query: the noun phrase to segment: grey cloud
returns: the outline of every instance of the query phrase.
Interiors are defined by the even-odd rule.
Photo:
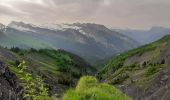
[[[168,0],[31,0],[28,2],[24,0],[13,0],[16,2],[9,2],[9,3],[14,9],[13,9],[3,6],[0,5],[0,15],[4,15],[17,18],[22,20],[27,21],[38,23],[55,22],[73,22],[77,21],[82,22],[93,22],[107,25],[115,27],[124,27],[141,28],[145,28],[150,27],[153,25],[167,26],[170,27],[169,21],[170,13],[169,11],[170,7],[170,1]]]
[[[15,10],[9,7],[2,5],[0,5],[0,15],[6,15],[13,16],[18,15],[18,12]]]
[[[29,18],[36,18],[36,19],[38,22],[37,17],[39,17],[39,19],[42,19],[42,23],[44,20],[48,20],[50,18],[52,20],[56,20],[60,19],[65,18],[64,20],[72,20],[76,19],[78,20],[82,18],[84,19],[89,17],[93,15],[100,6],[102,4],[103,0],[42,0],[42,2],[46,5],[37,4],[33,2],[16,2],[12,5],[14,6],[18,9],[19,9],[24,12],[26,12],[26,16]],[[41,20],[39,20],[40,21],[41,23]]]

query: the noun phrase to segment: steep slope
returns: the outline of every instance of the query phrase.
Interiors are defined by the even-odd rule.
[[[169,86],[170,88],[170,62],[170,36],[165,36],[165,37],[157,41],[152,43],[133,50],[129,51],[125,53],[121,54],[109,62],[105,67],[99,74],[98,72],[98,78],[99,78],[104,81],[117,86],[118,87],[124,92],[130,96],[134,98],[134,100],[169,100],[169,95],[170,91]]]
[[[72,24],[62,24],[64,25],[49,24],[41,26],[36,26],[31,24],[27,24],[22,22],[18,22],[12,21],[6,28],[4,34],[1,35],[1,42],[0,40],[1,45],[9,47],[16,46],[23,48],[38,48],[36,49],[43,48],[63,49],[81,56],[82,57],[89,61],[94,62],[95,59],[102,59],[111,55],[114,55],[127,50],[134,48],[138,46],[138,43],[132,39],[126,36],[114,31],[109,30],[109,29],[102,25],[94,24],[86,23],[88,24],[82,24],[78,23]]]
[[[170,32],[170,28],[167,28],[155,26],[150,29],[148,30],[130,30],[132,29],[127,30],[117,29],[112,29],[119,32],[127,36],[128,36],[142,44],[147,44],[162,38],[164,36],[169,34]]]
[[[92,75],[96,70],[88,64],[81,58],[75,55],[70,53],[63,50],[57,50],[59,51],[54,50],[42,49],[38,50],[38,51],[34,49],[28,50],[22,50],[18,48],[12,48],[11,50],[3,49],[5,48],[0,48],[0,61],[4,62],[9,66],[10,70],[16,74],[18,78],[22,77],[20,73],[20,68],[17,67],[19,63],[23,60],[25,60],[27,63],[28,69],[27,67],[27,72],[32,74],[34,76],[41,76],[49,88],[50,95],[55,95],[56,93],[59,98],[62,95],[66,89],[70,87],[75,85],[78,79],[83,75],[88,75],[86,74]]]
[[[8,67],[2,62],[0,62],[0,100],[22,100],[23,96],[23,86],[22,88],[19,84],[19,82],[15,74],[9,71]]]

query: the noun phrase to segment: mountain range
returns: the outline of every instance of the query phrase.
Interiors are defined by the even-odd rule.
[[[0,45],[6,47],[10,48],[10,47],[31,48],[42,49],[42,48],[63,49],[65,50],[73,53],[79,55],[84,58],[88,61],[91,62],[97,59],[103,59],[103,58],[118,54],[119,53],[136,47],[140,44],[134,40],[118,32],[114,31],[111,30],[103,25],[94,24],[88,23],[80,24],[82,23],[66,24],[47,24],[39,25],[27,24],[23,22],[19,22],[13,21],[11,23],[6,26],[1,24],[0,25],[1,36],[0,37]]]
[[[142,45],[150,43],[155,41],[165,36],[166,35],[170,34],[170,28],[168,28],[157,26],[153,26],[151,29],[147,30],[140,30],[124,29],[113,29],[113,30],[121,33],[133,39],[138,42]]]
[[[97,99],[106,100],[133,100],[169,100],[170,89],[170,67],[169,69],[170,61],[170,35],[169,37],[170,29],[168,28],[158,27],[154,27],[149,30],[133,30],[111,29],[108,28],[103,25],[88,23],[58,24],[49,24],[37,25],[14,21],[7,25],[0,24],[0,94],[0,98],[5,100],[16,99],[31,98],[34,100],[55,100],[56,98],[60,100],[99,100]]]

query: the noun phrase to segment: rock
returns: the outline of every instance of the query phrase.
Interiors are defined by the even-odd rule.
[[[23,95],[24,91],[23,87],[19,85],[17,78],[15,74],[11,72],[10,71],[7,66],[4,66],[6,65],[2,62],[0,62],[0,100],[23,100]]]
[[[161,64],[165,64],[166,60],[165,62],[165,59],[162,59],[161,62]]]
[[[169,77],[168,75],[164,75],[161,80],[162,81],[167,81]]]

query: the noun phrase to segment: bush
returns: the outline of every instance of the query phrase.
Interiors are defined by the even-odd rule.
[[[12,47],[11,50],[12,51],[16,53],[17,53],[22,50],[19,49],[21,48],[16,47]]]
[[[129,79],[129,75],[126,73],[124,73],[117,76],[117,77],[112,79],[110,83],[113,84],[120,84],[126,80],[128,77]]]
[[[86,76],[82,77],[78,83],[77,87],[75,89],[71,89],[67,91],[63,98],[63,100],[131,100],[131,98],[125,95],[117,89],[116,88],[112,86],[107,84],[103,84],[99,83],[95,77],[89,76]]]
[[[16,60],[15,63],[16,66],[19,66],[20,62],[19,60]]]
[[[167,65],[165,64],[161,64],[157,63],[159,64],[154,63],[150,65],[145,74],[146,78],[148,76],[155,75],[157,73],[163,68],[167,67]]]
[[[26,72],[25,70],[27,69],[26,62],[24,61],[21,62],[23,63],[20,63],[18,67],[20,68],[20,71],[19,72],[21,75],[20,79],[25,82],[23,83],[22,84],[25,90],[25,93],[24,98],[27,100],[51,100],[51,99],[48,95],[48,87],[47,89],[41,77],[37,76],[35,77],[34,78],[32,74]]]
[[[150,66],[146,73],[146,76],[149,76],[154,74],[158,72],[159,71],[159,67],[157,66]]]
[[[82,91],[86,88],[90,88],[96,86],[97,86],[98,82],[96,78],[91,76],[85,76],[87,77],[82,77],[79,82],[76,88],[76,91]]]

